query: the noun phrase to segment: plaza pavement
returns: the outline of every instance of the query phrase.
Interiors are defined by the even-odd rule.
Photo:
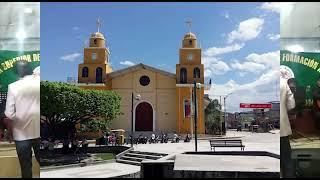
[[[93,165],[82,167],[75,167],[56,170],[41,171],[40,177],[61,177],[78,178],[91,177],[91,178],[98,177],[96,178],[105,177],[103,178],[121,176],[127,174],[131,174],[136,173],[140,171],[140,167],[131,165],[112,162],[112,163]],[[245,151],[266,151],[280,155],[280,135],[278,130],[268,133],[258,133],[244,132],[228,131],[226,136],[227,138],[236,137],[241,137],[242,141],[245,146]],[[134,145],[134,150],[139,151],[165,153],[172,155],[180,154],[187,151],[194,151],[194,140],[190,141],[192,142],[186,143],[182,142],[178,143],[154,144],[142,144]],[[210,151],[210,146],[208,140],[198,140],[198,151]],[[268,160],[267,158],[268,164],[274,164],[267,167],[273,169],[279,167],[280,160]],[[241,148],[217,148],[216,151],[239,151]],[[257,161],[253,161],[249,166],[253,168],[252,163],[256,166]],[[258,163],[262,163],[260,158]]]
[[[244,132],[228,131],[225,137],[237,137],[241,138],[243,143],[245,146],[245,151],[264,151],[269,152],[280,155],[280,135],[278,131],[274,131],[273,133],[258,133]],[[137,151],[154,152],[172,154],[179,154],[188,151],[195,151],[195,143],[193,139],[191,142],[187,143],[182,142],[178,143],[174,143],[160,144],[162,143],[154,144],[142,144],[134,145],[134,149]],[[208,140],[198,140],[198,151],[210,151],[210,145]],[[233,147],[229,147],[227,148],[216,148],[216,151],[237,151],[241,148]]]
[[[108,178],[126,175],[128,174],[132,174],[136,173],[140,171],[140,166],[137,166],[119,163],[111,162],[113,163],[108,163],[95,165],[91,165],[83,167],[77,167],[67,168],[56,170],[51,170],[45,171],[41,170],[40,177],[41,178]]]

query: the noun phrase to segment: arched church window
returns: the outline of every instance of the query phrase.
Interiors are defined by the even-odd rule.
[[[94,39],[94,43],[96,46],[97,42],[97,39]]]
[[[200,78],[200,70],[197,66],[195,69],[194,67],[193,76],[195,78]]]
[[[103,68],[100,67],[96,68],[96,83],[102,83],[102,69]]]
[[[180,71],[180,83],[187,83],[187,72],[186,68],[181,68]]]
[[[189,40],[189,45],[192,45],[192,40]]]
[[[88,77],[88,67],[84,67],[83,69],[82,67],[82,77]]]

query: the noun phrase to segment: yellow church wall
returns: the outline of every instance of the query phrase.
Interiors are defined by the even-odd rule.
[[[121,96],[120,115],[118,115],[118,117],[112,121],[111,128],[115,129],[119,129],[119,128],[127,130],[131,130],[131,93],[132,93],[131,89],[112,89],[115,91]]]
[[[173,89],[158,89],[157,92],[157,119],[156,124],[157,130],[164,131],[168,131],[173,132],[171,131],[176,131],[176,111],[175,106],[176,106],[175,102],[176,94],[175,88]]]
[[[160,88],[164,89],[166,88],[175,90],[176,86],[176,79],[159,73],[157,73],[157,83],[156,88]],[[175,92],[174,93],[175,95]]]
[[[116,91],[122,97],[120,110],[121,114],[112,122],[111,127],[115,129],[120,128],[130,131],[131,129],[131,95],[133,91],[135,95],[140,94],[141,98],[140,100],[134,100],[134,108],[141,102],[145,101],[151,104],[153,108],[154,112],[155,120],[155,130],[161,130],[174,131],[175,129],[176,116],[175,107],[175,99],[176,95],[175,88],[175,78],[166,76],[161,74],[160,73],[145,69],[141,69],[139,70],[115,77],[112,80],[112,90]],[[139,80],[142,75],[147,75],[150,79],[150,84],[147,86],[141,86]]]
[[[177,95],[176,100],[176,111],[181,113],[177,113],[177,119],[176,126],[179,133],[191,133],[191,122],[193,123],[192,127],[194,130],[194,119],[192,116],[192,121],[190,117],[187,117],[189,118],[184,117],[184,100],[190,100],[192,91],[190,91],[190,87],[177,87],[176,91]],[[205,125],[204,120],[203,98],[204,91],[203,87],[199,90],[197,90],[197,94],[198,106],[197,110],[198,112],[197,127],[198,133],[202,134],[206,133],[203,131],[205,130],[204,125]],[[194,103],[190,106],[194,107]]]
[[[132,73],[129,73],[122,75],[112,79],[111,82],[112,80],[112,88],[115,89],[126,89],[130,88],[131,90],[132,86]]]

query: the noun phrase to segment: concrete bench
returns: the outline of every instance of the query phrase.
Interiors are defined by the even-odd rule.
[[[242,152],[244,149],[245,145],[242,144],[242,140],[238,139],[234,140],[236,139],[211,139],[209,140],[211,149],[212,152],[212,148],[215,152],[215,148],[218,147],[240,147]]]

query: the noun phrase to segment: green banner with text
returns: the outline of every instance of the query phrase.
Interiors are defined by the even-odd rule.
[[[18,61],[23,60],[27,61],[32,69],[37,68],[35,67],[40,66],[40,51],[14,51],[0,50],[0,91],[2,92],[6,92],[9,84],[14,82],[18,80],[18,76],[16,72],[15,66],[15,62]]]
[[[298,101],[304,103],[303,107],[308,109],[312,107],[313,103],[313,92],[316,88],[317,81],[320,79],[320,53],[315,53],[303,52],[295,53],[288,51],[284,50],[280,52],[280,71],[281,75],[287,79],[293,78],[295,82],[298,96]]]

